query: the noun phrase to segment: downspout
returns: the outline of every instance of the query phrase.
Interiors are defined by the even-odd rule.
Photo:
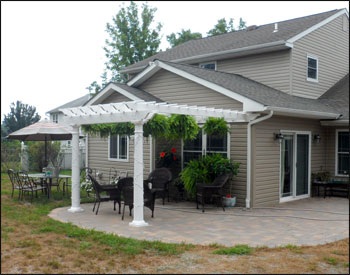
[[[248,130],[247,145],[247,182],[246,191],[247,189],[246,196],[246,208],[250,208],[251,187],[251,126],[260,122],[268,119],[272,117],[273,113],[273,110],[271,110],[269,114],[265,116],[258,118],[249,122],[247,132]]]

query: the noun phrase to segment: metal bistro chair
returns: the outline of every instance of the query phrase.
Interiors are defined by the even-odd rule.
[[[227,174],[223,174],[223,175],[216,177],[212,184],[197,184],[196,189],[196,199],[197,209],[199,209],[198,204],[199,206],[199,197],[201,200],[202,208],[202,212],[204,212],[204,204],[205,198],[214,198],[219,199],[223,208],[223,211],[225,211],[223,200],[223,188],[226,183],[229,179],[229,175]]]
[[[21,193],[22,189],[21,181],[20,181],[18,173],[14,172],[12,169],[8,169],[8,173],[12,186],[12,192],[11,196],[13,199],[14,191],[17,190],[18,190],[18,199],[22,198],[21,197]]]
[[[34,193],[35,191],[36,197],[37,199],[38,197],[37,191],[39,191],[41,190],[42,192],[47,191],[47,186],[45,186],[37,185],[33,179],[34,178],[30,178],[27,173],[21,173],[19,176],[20,182],[21,180],[22,190],[22,198],[24,198],[24,195],[27,191],[27,193],[31,192],[32,193],[31,198],[31,202],[33,201]]]

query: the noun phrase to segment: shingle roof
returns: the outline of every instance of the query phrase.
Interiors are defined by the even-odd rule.
[[[145,101],[150,101],[163,102],[162,100],[143,90],[133,87],[127,86],[129,85],[113,82],[114,84],[127,91],[139,98]]]
[[[319,98],[319,101],[323,103],[325,105],[330,106],[334,108],[340,112],[343,115],[341,119],[349,120],[349,74],[347,74],[340,80],[334,85],[325,93]]]
[[[82,106],[89,100],[90,96],[91,95],[87,94],[74,100],[64,104],[49,111],[46,113],[52,113],[59,112],[59,109],[63,108],[67,108],[76,107]]]
[[[172,48],[124,68],[127,70],[145,66],[154,59],[159,59],[169,61],[196,56],[205,54],[209,54],[223,51],[236,49],[279,41],[285,41],[304,31],[340,11],[341,10],[333,10],[322,13],[303,17],[284,21],[278,22],[278,32],[273,32],[275,23],[268,24],[259,26],[255,29],[250,31],[242,30],[228,33],[189,41]]]
[[[339,114],[339,111],[331,106],[323,104],[320,100],[304,98],[290,95],[270,87],[258,82],[237,74],[223,72],[200,68],[196,66],[181,64],[159,60],[175,68],[186,72],[190,74],[213,83],[262,104],[266,106],[312,111]]]

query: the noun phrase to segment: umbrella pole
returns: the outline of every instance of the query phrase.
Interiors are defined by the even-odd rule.
[[[47,138],[45,135],[45,167],[47,167]]]

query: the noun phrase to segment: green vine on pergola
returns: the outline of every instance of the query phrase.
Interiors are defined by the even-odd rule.
[[[185,115],[173,114],[169,117],[164,115],[156,114],[148,122],[144,124],[144,137],[151,135],[156,138],[179,139],[188,140],[192,140],[196,138],[200,129],[193,116]],[[127,122],[121,123],[95,124],[87,125],[83,125],[82,128],[85,132],[95,136],[99,135],[100,137],[104,138],[110,135],[125,135],[130,136],[134,134],[134,124]],[[204,126],[204,131],[208,134],[213,134],[221,136],[227,133],[229,129],[223,118],[208,118]]]

